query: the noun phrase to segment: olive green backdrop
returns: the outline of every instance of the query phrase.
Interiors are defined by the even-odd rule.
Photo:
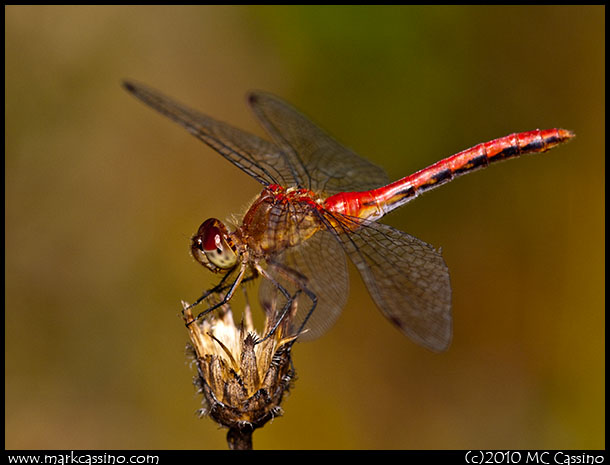
[[[605,24],[603,7],[8,7],[6,12],[5,301],[5,439],[7,448],[86,448],[191,449],[226,448],[225,431],[194,414],[200,404],[184,354],[187,333],[179,317],[180,299],[193,300],[217,279],[189,258],[189,239],[204,218],[239,215],[262,187],[180,128],[133,99],[120,86],[121,78],[139,79],[218,118],[262,135],[245,102],[244,93],[253,88],[274,92],[296,105],[335,137],[399,178],[470,146],[518,131],[560,126],[577,132],[576,140],[551,152],[504,163],[456,180],[390,215],[385,221],[442,249],[452,275],[455,326],[451,350],[436,355],[411,343],[380,316],[353,267],[349,302],[339,322],[322,338],[293,348],[298,380],[284,404],[285,414],[254,434],[254,448],[370,448],[374,449],[451,448],[605,448],[604,281]]]

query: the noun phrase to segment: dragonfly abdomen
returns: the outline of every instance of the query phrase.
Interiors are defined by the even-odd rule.
[[[492,163],[517,157],[524,154],[544,152],[574,137],[572,132],[562,129],[550,129],[516,133],[477,145],[442,160],[428,167],[388,185],[370,191],[354,193],[342,193],[327,199],[327,203],[336,204],[339,197],[342,203],[341,212],[349,215],[364,218],[376,219],[405,204],[422,193],[447,183],[456,177],[485,167]]]

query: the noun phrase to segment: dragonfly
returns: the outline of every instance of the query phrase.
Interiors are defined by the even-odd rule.
[[[280,305],[283,309],[276,326],[295,304],[294,324],[299,340],[309,340],[321,336],[335,323],[347,301],[348,291],[347,255],[358,270],[373,300],[384,316],[414,342],[433,351],[447,350],[452,338],[451,283],[448,268],[439,250],[419,239],[378,221],[391,211],[404,205],[423,193],[445,184],[459,176],[485,167],[492,163],[518,157],[524,154],[545,152],[573,138],[575,134],[565,129],[535,130],[513,134],[480,144],[448,157],[397,181],[390,182],[384,170],[340,144],[292,106],[277,96],[259,91],[249,93],[246,101],[270,137],[269,141],[207,116],[141,83],[126,80],[123,87],[138,99],[178,124],[264,186],[243,217],[231,230],[220,220],[211,218],[203,222],[191,242],[191,252],[195,260],[213,272],[224,275],[218,285],[204,293],[191,307],[214,295],[219,296],[216,302],[198,315],[197,320],[229,301],[240,284],[260,277],[259,298],[262,308],[267,308],[278,295],[283,299]]]

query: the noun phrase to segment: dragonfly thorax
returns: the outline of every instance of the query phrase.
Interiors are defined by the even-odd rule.
[[[264,189],[246,212],[241,226],[236,232],[235,242],[245,244],[252,258],[257,257],[264,257],[268,254],[276,254],[287,248],[295,246],[306,240],[321,229],[320,216],[317,211],[321,208],[320,196],[310,190],[299,188],[285,188],[275,185],[271,185]]]
[[[202,223],[198,230],[197,234],[192,238],[191,247],[191,252],[196,261],[214,272],[221,272],[226,271],[234,267],[237,261],[237,255],[234,244],[225,225],[219,219],[211,218]]]

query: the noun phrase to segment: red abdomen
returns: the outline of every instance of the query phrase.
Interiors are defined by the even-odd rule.
[[[374,220],[401,206],[414,198],[421,193],[447,183],[456,177],[485,167],[494,162],[517,157],[524,154],[544,152],[575,137],[572,132],[562,129],[550,129],[517,133],[475,146],[449,157],[413,174],[388,185],[370,191],[341,193],[329,197],[324,203],[324,207],[329,210],[347,215]]]

